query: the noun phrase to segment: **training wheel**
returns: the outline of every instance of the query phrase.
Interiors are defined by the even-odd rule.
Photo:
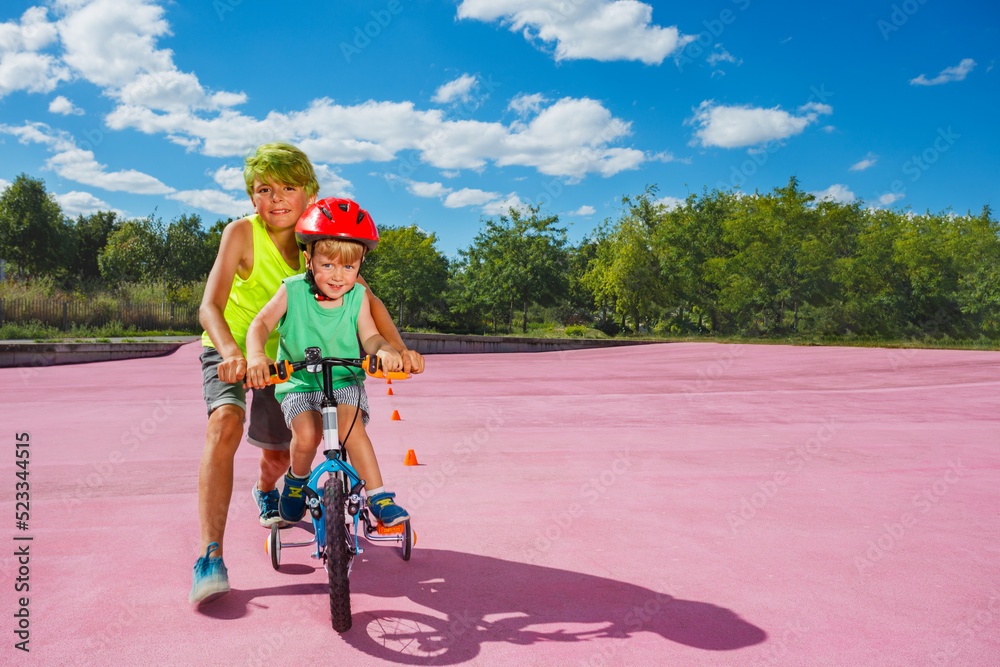
[[[416,533],[411,527],[410,521],[406,520],[403,525],[404,525],[402,552],[402,557],[404,561],[408,561],[410,559],[412,548],[416,542]]]
[[[277,524],[273,524],[269,535],[266,542],[266,552],[270,555],[272,567],[276,570],[279,570],[281,545],[279,530]]]

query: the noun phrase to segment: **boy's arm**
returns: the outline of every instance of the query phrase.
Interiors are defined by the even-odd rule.
[[[247,248],[252,253],[252,229],[248,220],[243,219],[227,225],[223,232],[218,253],[208,278],[199,311],[199,321],[209,336],[223,360],[217,367],[219,377],[223,382],[232,383],[242,380],[246,369],[246,361],[232,334],[224,315],[225,309],[237,270],[247,254]]]
[[[267,356],[265,350],[267,339],[287,311],[287,292],[284,284],[281,284],[275,294],[254,318],[248,330],[246,343],[247,349],[247,356],[246,387],[261,388],[268,386],[270,374],[268,366],[275,362]]]
[[[369,302],[369,294],[366,289],[363,296],[357,322],[359,338],[366,353],[377,355],[381,360],[385,371],[394,371],[403,370],[403,359],[401,355],[379,332],[371,312],[372,308]]]
[[[363,277],[359,276],[357,281],[365,286],[367,295],[371,297],[369,301],[369,313],[379,333],[385,340],[401,354],[403,361],[403,371],[410,373],[421,373],[424,369],[424,358],[414,350],[409,350],[403,341],[387,309],[379,298],[373,293]]]

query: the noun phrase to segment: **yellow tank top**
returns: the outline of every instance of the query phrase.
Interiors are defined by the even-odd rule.
[[[224,317],[236,342],[246,356],[246,337],[249,326],[256,315],[276,292],[283,279],[304,272],[303,256],[299,255],[298,268],[290,268],[268,235],[264,224],[259,215],[255,214],[250,217],[253,233],[253,268],[247,279],[243,281],[237,273],[234,279],[224,312]],[[271,332],[265,347],[266,355],[275,360],[278,350],[279,334],[276,330]],[[204,332],[202,338],[203,346],[215,347],[208,334]]]

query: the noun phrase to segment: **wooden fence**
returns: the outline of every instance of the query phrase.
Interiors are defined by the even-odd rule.
[[[163,303],[111,303],[105,302],[71,301],[57,299],[47,300],[9,298],[0,300],[0,325],[9,322],[22,324],[37,321],[64,331],[70,330],[73,325],[96,327],[104,326],[118,321],[126,328],[131,326],[140,331],[178,330],[183,331],[201,331],[197,307]]]

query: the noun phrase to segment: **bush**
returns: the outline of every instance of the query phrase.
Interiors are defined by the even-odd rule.
[[[565,328],[565,334],[568,336],[585,336],[587,329],[587,327],[580,325],[570,325]]]
[[[621,328],[617,323],[612,320],[600,320],[593,325],[594,328],[609,336],[614,336],[621,332]]]

